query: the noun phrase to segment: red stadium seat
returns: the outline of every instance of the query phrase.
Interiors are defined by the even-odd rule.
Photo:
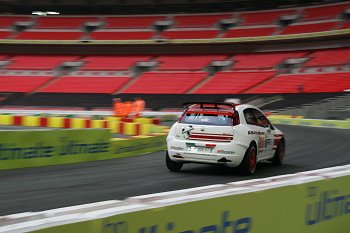
[[[333,73],[311,74],[292,74],[280,75],[246,92],[250,94],[253,93],[298,93],[298,86],[301,85],[303,86],[303,91],[308,93],[311,92],[341,92],[350,88],[350,73],[346,72],[340,72],[338,73]]]
[[[153,57],[149,56],[139,56],[135,55],[135,56],[131,55],[119,56],[101,56],[95,55],[97,56],[88,56],[83,59],[85,63],[81,70],[127,70],[129,69],[138,62],[143,61],[148,61]]]
[[[53,77],[45,76],[0,76],[0,84],[1,82],[0,88],[0,92],[14,92],[25,93],[29,93],[33,91],[51,79]]]
[[[154,31],[95,31],[90,34],[91,39],[100,40],[151,40],[154,35]]]
[[[165,31],[161,34],[164,38],[173,39],[212,39],[216,38],[219,32],[219,30],[213,29],[211,30],[173,30]]]
[[[8,28],[12,26],[15,22],[30,21],[31,19],[30,17],[20,16],[0,16],[0,28]]]
[[[350,27],[350,20],[348,20],[348,21],[341,25],[338,29],[349,29]]]
[[[260,53],[242,54],[236,55],[231,59],[235,62],[233,66],[234,70],[249,69],[271,69],[285,60],[289,58],[298,58],[306,56],[307,52],[278,52],[274,53]]]
[[[311,59],[303,65],[307,67],[328,66],[337,66],[344,65],[350,62],[350,48],[343,48],[339,49],[329,49],[316,51],[307,56]]]
[[[337,21],[335,22],[328,22],[314,23],[316,22],[305,24],[296,24],[287,26],[287,27],[280,33],[284,35],[287,34],[294,34],[307,33],[316,32],[327,31],[335,29],[335,28],[339,22]]]
[[[16,39],[23,40],[80,40],[83,34],[82,32],[74,31],[26,31],[17,35]]]
[[[243,21],[240,25],[248,26],[249,25],[262,25],[275,24],[276,22],[281,16],[286,15],[291,15],[296,14],[296,10],[292,9],[288,10],[276,10],[272,11],[252,12],[243,12],[239,14],[239,18]]]
[[[216,74],[213,78],[208,81],[194,92],[194,94],[238,94],[244,92],[244,91],[257,85],[274,76],[276,71],[247,72],[234,72],[220,72]]]
[[[272,26],[268,27],[263,27],[237,28],[230,29],[224,36],[224,38],[229,38],[248,37],[269,36],[271,36],[278,28],[275,26]]]
[[[59,66],[62,62],[67,61],[75,61],[80,57],[78,56],[69,56],[51,55],[53,56],[47,55],[20,55],[10,58],[13,62],[8,65],[6,69],[19,70],[51,70]]]
[[[167,73],[163,72],[150,72],[142,74],[130,87],[121,92],[123,93],[145,93],[156,94],[181,94],[185,93],[193,87],[204,78],[207,74],[204,72],[171,72]]]
[[[81,16],[73,17],[66,17],[68,16],[63,17],[59,16],[60,17],[45,16],[47,17],[39,17],[36,23],[35,28],[48,29],[75,29],[81,27],[82,27],[85,22],[90,22],[97,21],[97,17],[85,17]]]
[[[139,29],[143,29],[150,28],[153,24],[155,21],[166,20],[166,16],[123,16],[119,17],[106,17],[105,22],[105,28],[119,28],[134,29],[132,28]]]
[[[155,59],[159,62],[158,70],[167,70],[172,71],[176,70],[191,71],[198,71],[204,69],[210,62],[214,61],[218,61],[225,60],[227,56],[223,55],[174,55],[170,56],[160,56]]]
[[[7,31],[0,31],[0,39],[7,39],[12,33],[13,32]]]
[[[232,14],[213,14],[203,15],[197,14],[199,15],[175,15],[173,19],[175,23],[175,27],[180,28],[207,28],[212,27],[221,20],[224,19],[228,19],[232,18]]]
[[[132,78],[128,77],[74,77],[71,76],[67,77],[61,77],[61,78],[40,90],[39,92],[46,93],[85,93],[106,94],[112,94],[115,92],[127,82]]]
[[[302,17],[302,21],[311,21],[329,19],[334,19],[340,16],[346,9],[350,7],[350,3],[342,3],[340,4],[328,5],[305,8],[301,11]]]

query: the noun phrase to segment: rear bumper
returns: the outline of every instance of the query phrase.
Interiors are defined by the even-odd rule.
[[[168,153],[171,160],[181,162],[195,163],[214,164],[223,164],[230,167],[236,167],[240,165],[247,149],[247,146],[241,144],[235,141],[231,141],[230,143],[220,143],[210,142],[210,144],[215,144],[215,147],[212,148],[211,152],[192,152],[189,148],[188,144],[195,144],[195,146],[204,147],[209,143],[204,141],[186,140],[179,140],[174,138],[167,140]]]

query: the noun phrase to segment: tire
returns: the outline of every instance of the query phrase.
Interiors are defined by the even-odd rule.
[[[285,144],[284,140],[281,140],[277,147],[274,155],[271,161],[274,166],[281,166],[285,155]]]
[[[179,162],[172,161],[169,156],[167,151],[166,154],[166,165],[169,170],[173,172],[175,172],[180,171],[183,166],[183,163]]]
[[[241,173],[245,175],[253,175],[256,169],[257,159],[257,151],[256,146],[252,143],[251,143],[245,154],[243,159],[239,167]]]

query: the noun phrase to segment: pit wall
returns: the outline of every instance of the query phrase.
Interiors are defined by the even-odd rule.
[[[331,120],[311,119],[304,119],[301,117],[295,117],[287,115],[271,115],[270,117],[269,115],[269,120],[274,124],[275,124],[298,125],[303,126],[324,127],[329,128],[350,129],[350,118],[349,118],[345,120]]]
[[[70,129],[54,130],[47,129],[43,130],[32,130],[0,131],[0,170],[23,168],[84,162],[113,159],[132,156],[164,150],[166,146],[165,140],[166,134],[154,134],[151,136],[135,136],[130,139],[123,139],[117,138],[111,139],[111,133],[109,129]]]
[[[263,232],[276,233],[330,233],[348,233],[350,228],[350,165],[342,166],[268,178],[213,185],[208,186],[128,198],[123,201],[108,201],[39,212],[33,212],[7,216],[2,217],[0,232],[26,232],[47,233],[70,232],[101,233],[127,233],[131,232],[146,233],[159,233],[163,232],[182,233],[212,232],[259,233]]]
[[[160,122],[158,118],[143,118],[127,119],[116,117],[106,117],[105,119],[99,120],[80,118],[54,117],[32,116],[1,115],[0,116],[0,125],[11,125],[29,127],[41,127],[74,129],[93,128],[110,128],[112,133],[118,134],[133,135],[148,135],[156,133],[160,133],[166,131],[166,127],[158,125]]]

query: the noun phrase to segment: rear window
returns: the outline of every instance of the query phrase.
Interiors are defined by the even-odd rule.
[[[178,122],[186,124],[207,125],[228,126],[233,126],[232,114],[228,113],[223,113],[215,114],[209,113],[211,114],[206,113],[194,112],[185,112]]]

